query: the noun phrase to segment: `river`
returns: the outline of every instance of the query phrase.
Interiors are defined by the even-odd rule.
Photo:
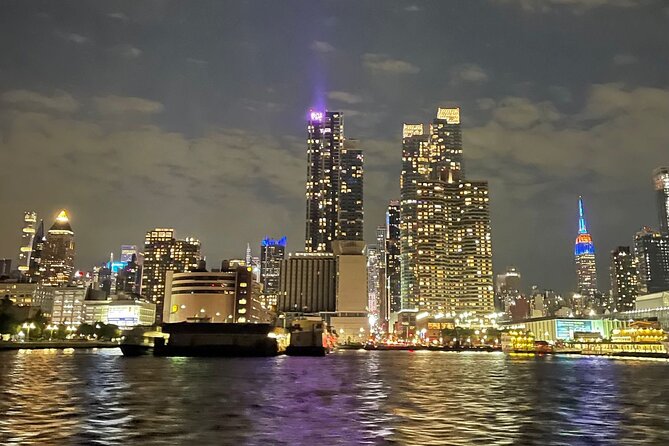
[[[529,445],[666,444],[669,440],[669,362],[656,360],[615,360],[595,357],[509,356],[499,353],[344,351],[321,358],[276,357],[272,358],[124,358],[117,349],[67,351],[27,350],[0,352],[0,445],[135,445],[358,445],[499,445],[508,444]]]

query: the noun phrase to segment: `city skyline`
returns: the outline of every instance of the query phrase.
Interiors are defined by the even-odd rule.
[[[29,58],[35,48],[37,69],[26,73],[27,64],[2,63],[2,152],[11,154],[1,193],[6,216],[0,224],[0,257],[17,256],[23,211],[34,210],[49,225],[61,208],[67,209],[76,230],[77,267],[86,268],[107,259],[107,253],[124,243],[141,245],[147,229],[165,225],[202,240],[203,254],[212,261],[241,256],[246,242],[255,247],[266,233],[287,233],[289,251],[299,251],[303,242],[304,118],[309,107],[345,111],[347,134],[357,137],[365,154],[365,240],[372,244],[389,200],[399,198],[398,176],[401,165],[401,122],[416,122],[439,106],[460,105],[465,116],[463,143],[468,176],[490,179],[494,264],[496,274],[515,264],[527,283],[564,291],[575,288],[573,265],[574,198],[582,194],[587,201],[591,232],[602,254],[620,245],[631,245],[634,233],[644,226],[659,227],[651,172],[665,164],[669,137],[660,120],[669,104],[665,72],[667,39],[659,39],[656,49],[646,50],[641,45],[652,32],[666,34],[666,18],[656,1],[632,7],[551,4],[546,11],[521,7],[513,2],[474,2],[457,9],[430,3],[412,8],[402,3],[381,12],[378,20],[393,23],[422,20],[427,37],[381,35],[360,45],[335,32],[344,27],[360,28],[363,22],[349,11],[350,5],[304,7],[316,16],[313,9],[322,8],[323,26],[304,27],[291,43],[287,56],[295,61],[270,77],[256,74],[246,85],[226,79],[240,94],[227,87],[212,98],[204,97],[221,86],[214,80],[229,60],[239,61],[238,71],[262,71],[254,52],[264,37],[245,34],[231,24],[231,32],[246,36],[238,46],[212,48],[201,43],[222,31],[205,24],[195,33],[185,24],[172,27],[178,36],[193,35],[178,54],[180,65],[159,63],[160,48],[151,45],[150,38],[135,32],[140,22],[148,35],[167,40],[164,29],[153,27],[147,11],[137,7],[108,10],[98,5],[74,15],[71,8],[28,5],[3,6],[14,21],[1,23],[6,54]],[[530,57],[539,58],[550,46],[551,32],[565,48],[549,63],[528,65],[504,41],[535,32],[543,49],[524,48]],[[450,35],[428,19],[431,14],[459,24],[483,4],[482,23],[501,13],[507,22],[490,31],[480,25],[476,41],[467,26]],[[603,14],[630,32],[596,47],[587,39],[603,29],[594,17]],[[413,53],[406,49],[423,45],[440,37],[449,49],[449,58],[435,52]],[[174,92],[160,81],[147,89],[147,79],[158,80],[157,69],[168,78],[185,77],[184,92]],[[109,65],[117,66],[122,76],[115,80],[103,75],[93,83],[79,73],[103,69]],[[607,284],[608,255],[598,259],[598,282]],[[36,24],[41,33],[17,44],[22,29]],[[68,62],[49,69],[47,51]],[[166,8],[161,17],[171,24],[179,14]],[[10,198],[10,191],[21,184],[21,201]],[[37,179],[28,185],[23,180],[28,167]],[[97,30],[84,23],[90,16],[100,20]],[[278,13],[270,6],[260,13],[261,19]],[[566,21],[573,24],[573,36],[560,29]],[[496,41],[491,33],[502,30],[511,34]],[[91,65],[90,57],[101,54],[101,66]],[[490,48],[499,50],[504,63],[491,56]],[[627,17],[647,17],[643,27]],[[548,71],[560,62],[562,77]],[[126,29],[125,41],[110,37]],[[223,109],[214,105],[216,99],[231,104]],[[365,25],[377,30],[381,23],[365,21]],[[574,57],[583,64],[561,63]],[[261,84],[258,96],[247,94]],[[268,212],[275,216],[271,221],[261,218]]]

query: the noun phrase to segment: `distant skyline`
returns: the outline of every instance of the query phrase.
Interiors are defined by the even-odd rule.
[[[431,122],[438,106],[461,106],[464,160],[469,178],[490,180],[492,232],[495,274],[514,264],[522,275],[524,288],[534,284],[564,292],[576,287],[573,251],[580,194],[585,199],[590,233],[597,248],[598,283],[603,290],[609,287],[609,253],[619,245],[632,245],[633,234],[643,226],[659,227],[651,171],[669,163],[669,7],[664,1],[534,0],[476,0],[465,2],[363,2],[347,1],[134,2],[0,2],[0,182],[0,257],[17,258],[24,210],[35,210],[49,228],[60,210],[67,208],[76,239],[76,267],[82,268],[103,262],[124,243],[142,246],[145,232],[157,226],[175,227],[177,237],[197,236],[211,266],[223,258],[243,256],[248,241],[257,255],[262,237],[288,236],[288,252],[304,249],[307,113],[310,108],[343,111],[346,137],[358,139],[365,156],[364,216],[366,241],[372,244],[389,200],[399,198],[402,122]]]

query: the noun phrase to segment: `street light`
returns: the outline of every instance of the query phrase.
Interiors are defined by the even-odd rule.
[[[30,329],[34,329],[36,328],[35,324],[31,322],[29,325],[27,322],[23,324],[22,327],[27,330],[26,339],[26,341],[30,341],[29,340]]]
[[[49,341],[51,341],[52,340],[53,330],[55,330],[57,327],[50,324],[48,326],[47,324],[46,331],[47,329],[50,333]]]

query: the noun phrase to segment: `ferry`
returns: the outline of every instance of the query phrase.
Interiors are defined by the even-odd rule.
[[[293,356],[324,356],[333,351],[335,343],[334,338],[328,331],[324,322],[320,318],[314,319],[305,318],[294,320],[290,328],[290,342],[286,350],[287,354]]]
[[[162,324],[160,332],[140,331],[128,335],[121,344],[121,350],[125,356],[136,356],[146,354],[163,357],[216,356],[273,356],[285,353],[290,337],[284,329],[275,327],[269,324],[235,323],[205,323],[182,322]]]

